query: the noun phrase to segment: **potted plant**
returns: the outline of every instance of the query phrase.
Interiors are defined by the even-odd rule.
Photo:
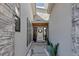
[[[54,44],[56,45],[54,46],[51,45],[52,51],[51,56],[57,56],[58,50],[59,43],[56,43],[58,44]]]
[[[59,43],[58,43],[54,45],[53,44],[49,42],[49,39],[47,42],[48,46],[47,47],[47,51],[49,52],[50,56],[57,56],[58,49]]]

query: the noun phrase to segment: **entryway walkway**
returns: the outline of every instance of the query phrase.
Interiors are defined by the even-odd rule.
[[[46,42],[45,41],[41,42],[42,41],[38,42],[33,42],[32,45],[32,49],[33,53],[32,51],[32,56],[47,56],[46,51],[45,53],[46,46]]]

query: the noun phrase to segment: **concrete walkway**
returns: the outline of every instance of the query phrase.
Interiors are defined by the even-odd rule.
[[[33,50],[32,56],[47,56],[47,55],[44,49],[46,48],[46,42],[33,42],[32,46],[32,50]]]

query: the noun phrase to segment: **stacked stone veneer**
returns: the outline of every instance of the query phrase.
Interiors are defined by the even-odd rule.
[[[75,3],[77,4],[72,4],[72,35],[73,47],[73,55],[79,55],[79,4]]]
[[[15,27],[15,23],[13,14],[15,14],[14,8],[15,10],[14,6],[15,8],[15,4],[0,4],[0,56],[10,56],[14,55],[14,41]]]

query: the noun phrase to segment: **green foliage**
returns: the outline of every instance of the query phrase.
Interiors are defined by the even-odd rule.
[[[59,43],[57,43],[54,48],[54,53],[56,57],[57,54]]]
[[[54,45],[51,43],[49,43],[49,46],[52,48],[50,49],[51,51],[50,55],[53,56],[57,56],[58,49],[59,43],[58,43]]]
[[[50,43],[48,39],[47,41],[47,45],[50,45]]]
[[[53,46],[51,45],[52,50],[52,54],[50,55],[55,56],[57,56],[57,54],[59,43],[58,43]]]
[[[53,44],[48,41],[50,40],[47,40],[48,47],[49,46],[52,48],[50,49],[51,51],[50,55],[53,56],[57,56],[58,51],[59,43],[58,43],[54,45]]]

